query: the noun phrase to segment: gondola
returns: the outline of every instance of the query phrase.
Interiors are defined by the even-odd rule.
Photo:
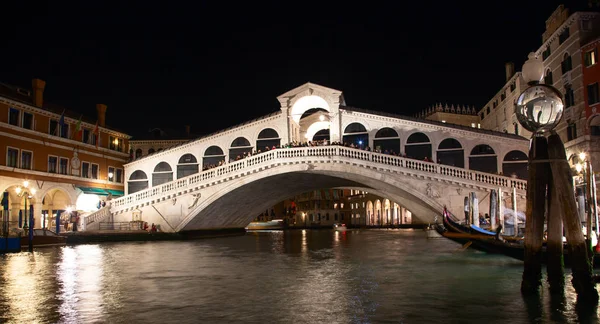
[[[451,219],[452,216],[445,212],[443,216],[443,224],[436,222],[435,227],[439,234],[449,239],[466,247],[469,247],[482,252],[493,254],[502,254],[524,262],[525,247],[524,246],[524,240],[507,241],[498,236],[484,233],[473,234],[472,232],[466,232],[465,226],[459,224]],[[563,250],[563,260],[566,267],[570,266],[569,250],[566,243]],[[600,253],[595,252],[593,262],[594,268],[600,268]],[[546,245],[542,245],[542,263],[547,264]]]

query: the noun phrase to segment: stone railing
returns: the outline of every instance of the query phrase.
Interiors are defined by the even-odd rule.
[[[329,146],[286,148],[273,150],[256,155],[166,183],[112,200],[112,212],[121,211],[129,207],[149,202],[174,193],[194,189],[206,184],[211,183],[270,164],[280,162],[284,163],[297,162],[302,162],[315,157],[324,157],[332,159],[340,158],[345,161],[358,162],[368,162],[372,167],[385,166],[390,166],[397,169],[412,170],[427,174],[447,176],[458,182],[472,184],[473,182],[488,186],[511,188],[515,188],[520,191],[526,190],[527,182],[519,179],[423,161],[346,147],[333,145]]]
[[[84,230],[90,230],[93,226],[94,228],[99,227],[93,223],[98,223],[103,220],[107,217],[111,215],[111,211],[110,210],[111,206],[111,202],[109,202],[106,206],[89,215],[87,215],[84,219]]]

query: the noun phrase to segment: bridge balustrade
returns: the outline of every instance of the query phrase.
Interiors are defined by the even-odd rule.
[[[525,180],[518,179],[434,163],[380,153],[376,153],[359,149],[333,145],[329,146],[286,148],[272,150],[255,155],[221,166],[198,173],[112,200],[112,209],[121,210],[133,204],[139,204],[175,193],[183,189],[197,187],[201,184],[216,181],[226,176],[231,176],[236,173],[252,167],[259,166],[271,161],[295,159],[306,157],[341,157],[408,169],[427,173],[444,175],[454,178],[477,182],[489,185],[526,190],[527,184]]]

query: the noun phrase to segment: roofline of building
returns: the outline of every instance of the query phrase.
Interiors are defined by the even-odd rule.
[[[34,106],[30,103],[0,95],[0,102],[3,98],[7,104],[15,106],[21,106],[21,108],[25,108],[30,109],[42,115],[45,115],[49,117],[53,117],[60,118],[61,114],[51,111],[48,109],[41,108]],[[129,140],[132,136],[119,130],[111,127],[106,127],[98,126],[99,130],[101,130],[105,133],[116,135],[124,138]],[[77,123],[78,119],[65,115],[65,121],[69,120],[69,123]],[[82,125],[86,126],[93,129],[96,125],[91,123],[82,121]]]

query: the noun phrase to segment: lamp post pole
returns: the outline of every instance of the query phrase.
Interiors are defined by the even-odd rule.
[[[19,197],[24,197],[24,224],[23,229],[28,231],[28,248],[29,252],[33,252],[33,210],[31,210],[32,206],[28,215],[28,198],[32,198],[36,191],[35,188],[28,188],[29,183],[26,179],[23,183],[23,188],[17,187],[15,191]]]

